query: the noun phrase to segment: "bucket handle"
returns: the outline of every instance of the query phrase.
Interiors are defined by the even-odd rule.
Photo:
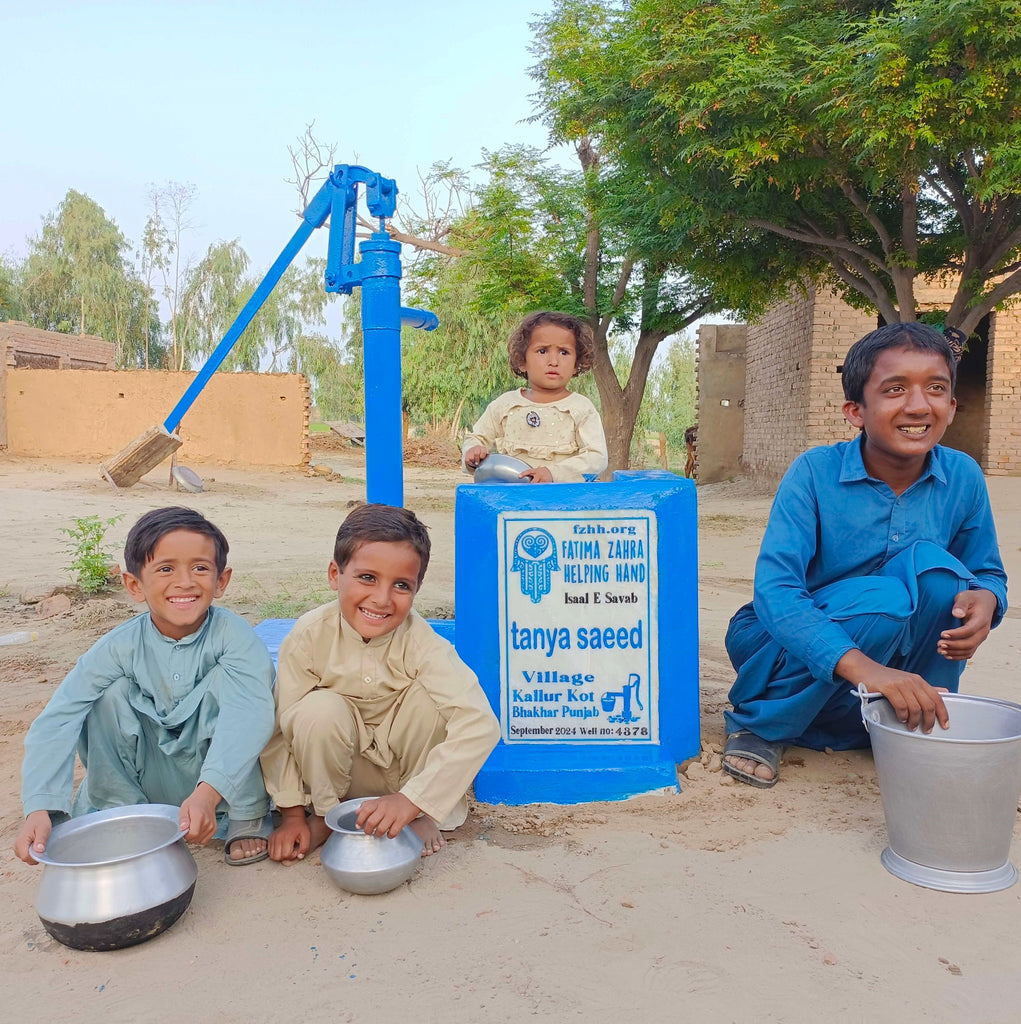
[[[870,702],[874,699],[881,698],[883,695],[877,692],[870,692],[864,682],[860,682],[851,692],[859,697],[861,702],[861,715],[863,724],[868,732],[869,730],[869,723],[866,714],[866,710]]]

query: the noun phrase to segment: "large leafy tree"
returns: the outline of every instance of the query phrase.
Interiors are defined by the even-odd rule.
[[[969,334],[983,316],[1021,288],[1021,5],[1013,0],[830,0],[810,5],[792,0],[713,0],[637,0],[631,5],[600,5],[614,27],[604,66],[607,85],[594,104],[591,90],[583,94],[621,161],[645,170],[661,204],[661,218],[688,224],[704,270],[716,248],[716,272],[739,308],[751,309],[807,276],[836,286],[853,303],[874,307],[888,321],[915,319],[919,312],[917,284],[922,276],[955,282],[956,290],[945,321]]]
[[[406,330],[403,342],[403,399],[407,416],[456,428],[474,418],[495,394],[514,385],[503,342],[516,322],[528,311],[545,308],[573,312],[591,323],[596,342],[595,378],[608,443],[611,468],[626,467],[653,357],[661,342],[719,304],[718,288],[687,273],[684,228],[665,229],[645,177],[600,156],[600,141],[588,128],[561,117],[555,98],[571,75],[570,65],[598,58],[608,22],[598,5],[589,5],[584,25],[555,18],[536,26],[538,109],[549,125],[553,142],[568,142],[574,150],[575,169],[561,168],[530,147],[508,146],[495,153],[483,153],[481,185],[471,188],[463,171],[440,162],[424,177],[420,211],[405,202],[395,223],[387,225],[392,237],[412,247],[412,257],[405,264],[407,298],[438,313],[441,327],[433,333]],[[348,333],[348,365],[357,373],[361,337],[356,324]],[[312,177],[323,172],[322,145],[315,143],[315,157]],[[597,87],[601,74],[593,69],[591,86]],[[297,178],[309,181],[306,169]]]
[[[45,218],[41,234],[31,241],[28,255],[19,272],[21,315],[34,326],[56,331],[96,334],[115,343],[117,366],[141,365],[139,354],[145,351],[145,333],[152,328],[154,316],[151,292],[139,278],[124,257],[129,245],[117,226],[90,197],[71,189],[56,210]]]
[[[703,316],[729,305],[729,297],[714,275],[705,275],[694,259],[689,221],[665,214],[642,166],[621,160],[607,145],[607,123],[603,113],[608,87],[620,79],[620,55],[612,44],[620,27],[618,12],[597,3],[568,0],[557,5],[547,18],[534,24],[533,52],[538,59],[530,72],[538,88],[535,96],[536,118],[548,126],[551,142],[572,147],[579,166],[574,195],[565,195],[567,209],[550,209],[562,258],[559,270],[577,312],[589,321],[596,339],[595,380],[597,384],[612,469],[626,467],[653,360],[659,345]],[[626,335],[632,340],[630,366],[615,368],[609,339],[612,333]]]
[[[510,147],[486,156],[481,167],[485,175],[467,212],[452,223],[447,242],[459,255],[432,254],[409,271],[413,298],[437,312],[442,325],[435,335],[413,335],[405,340],[405,396],[413,411],[428,418],[471,419],[493,395],[514,385],[503,343],[514,323],[530,310],[546,308],[572,312],[590,322],[596,341],[595,376],[612,468],[626,468],[649,370],[658,344],[712,307],[712,292],[693,285],[682,269],[680,241],[654,223],[640,181],[602,165],[593,139],[578,139],[576,171],[551,165],[540,153],[525,147]],[[610,333],[631,337],[630,361],[614,366]]]

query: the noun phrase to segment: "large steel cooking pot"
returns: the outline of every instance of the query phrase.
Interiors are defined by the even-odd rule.
[[[185,843],[178,822],[179,809],[171,805],[145,804],[105,810],[74,818],[54,827],[44,852],[32,854],[43,866],[35,907],[46,930],[58,941],[73,948],[94,951],[112,950],[138,944],[168,929],[191,904],[198,868]]]

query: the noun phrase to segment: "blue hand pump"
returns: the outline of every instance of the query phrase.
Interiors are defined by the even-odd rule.
[[[361,320],[363,329],[367,492],[368,501],[403,506],[400,324],[432,330],[439,325],[434,313],[400,306],[401,247],[385,229],[385,220],[396,212],[397,183],[359,165],[337,165],[304,210],[301,224],[163,424],[167,432],[173,433],[207,382],[221,364],[313,231],[331,217],[324,290],[350,295],[355,287],[362,286]],[[359,243],[360,262],[353,261],[359,185],[365,188],[366,204],[371,214],[379,219],[379,230]]]

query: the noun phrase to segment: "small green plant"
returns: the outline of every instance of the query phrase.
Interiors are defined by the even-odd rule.
[[[73,527],[60,530],[72,540],[67,549],[70,561],[65,567],[81,591],[87,594],[97,593],[109,585],[111,556],[104,548],[103,541],[106,531],[124,517],[120,514],[105,520],[94,515],[75,518]]]
[[[281,584],[282,594],[273,595],[258,605],[257,613],[261,620],[269,618],[290,619],[296,618],[308,611],[328,601],[330,596],[328,592],[320,590],[308,590],[304,596],[293,595],[286,587]]]

